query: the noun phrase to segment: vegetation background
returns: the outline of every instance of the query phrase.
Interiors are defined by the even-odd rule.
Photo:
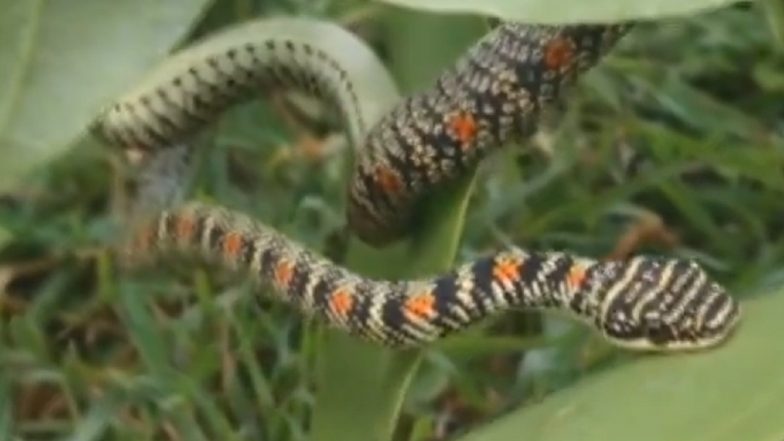
[[[332,335],[282,305],[251,293],[250,286],[200,268],[174,266],[158,273],[124,274],[116,269],[109,249],[116,236],[111,208],[123,194],[117,159],[107,148],[82,135],[85,122],[100,103],[124,89],[172,47],[239,21],[278,14],[318,17],[343,24],[369,43],[389,67],[405,92],[425,87],[488,27],[478,15],[439,15],[356,0],[184,0],[176,5],[153,2],[81,0],[71,3],[0,1],[0,148],[5,152],[0,171],[0,439],[5,440],[214,440],[393,439],[398,440],[619,439],[632,427],[637,439],[784,440],[784,322],[778,318],[784,310],[784,203],[784,2],[773,0],[640,24],[605,62],[581,80],[560,109],[545,120],[539,134],[525,146],[512,146],[482,164],[475,183],[433,202],[433,213],[457,214],[457,261],[509,244],[603,257],[656,253],[696,259],[745,303],[743,329],[727,347],[704,355],[641,357],[614,349],[581,326],[549,316],[515,312],[488,320],[483,326],[415,354],[392,354]],[[208,135],[193,194],[249,213],[314,249],[333,253],[336,234],[344,223],[343,200],[349,151],[339,129],[320,106],[273,91],[223,117]]]

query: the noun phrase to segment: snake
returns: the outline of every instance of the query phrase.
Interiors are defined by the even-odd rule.
[[[356,155],[348,192],[347,222],[351,231],[368,244],[381,247],[401,239],[416,222],[416,207],[428,193],[464,175],[499,147],[535,133],[541,113],[562,97],[570,84],[600,61],[633,24],[591,24],[543,25],[502,22],[477,41],[429,86],[388,106],[359,99],[372,91],[359,88],[389,87],[383,77],[374,86],[352,81],[351,53],[333,53],[317,31],[328,27],[357,53],[370,50],[354,36],[339,26],[310,19],[277,18],[259,20],[211,35],[171,56],[149,74],[146,80],[99,111],[90,126],[93,133],[108,144],[149,159],[142,168],[151,182],[146,193],[176,192],[178,177],[187,166],[192,139],[228,108],[269,88],[293,88],[309,92],[338,108]],[[423,346],[509,309],[530,309],[563,312],[588,325],[617,347],[651,351],[691,350],[712,347],[726,340],[735,328],[741,314],[739,303],[697,263],[684,259],[641,255],[622,260],[598,260],[559,251],[531,251],[512,246],[430,277],[407,280],[378,280],[350,271],[241,212],[202,202],[171,203],[162,201],[132,231],[128,255],[139,264],[176,255],[196,256],[218,267],[245,275],[272,289],[276,296],[306,314],[361,338],[397,349]],[[170,173],[170,184],[159,184]]]

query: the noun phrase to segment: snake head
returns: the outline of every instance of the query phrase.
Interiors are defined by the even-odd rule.
[[[599,324],[606,337],[616,344],[628,348],[644,350],[691,350],[712,347],[724,341],[731,333],[738,321],[740,314],[739,304],[695,262],[675,259],[657,259],[649,257],[637,257],[624,262],[608,262],[597,272],[595,282],[604,287],[605,293],[600,304]]]

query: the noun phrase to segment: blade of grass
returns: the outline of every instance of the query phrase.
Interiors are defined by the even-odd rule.
[[[116,391],[109,394],[101,399],[94,402],[85,416],[75,428],[72,435],[66,441],[87,441],[103,439],[105,432],[115,416],[125,398],[122,393]]]
[[[11,385],[5,375],[0,376],[0,439],[12,439],[12,435],[14,431],[12,389]]]

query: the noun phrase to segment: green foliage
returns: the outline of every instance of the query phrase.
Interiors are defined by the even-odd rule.
[[[0,188],[7,188],[16,183],[20,175],[64,152],[84,132],[85,124],[104,102],[137,81],[140,74],[165,56],[165,48],[171,47],[182,38],[210,2],[206,0],[191,0],[170,4],[147,0],[124,0],[108,2],[97,0],[81,0],[74,2],[51,2],[2,0],[0,7],[4,11],[0,19],[0,74],[0,145],[4,154],[13,156],[14,161],[0,168]]]
[[[604,22],[639,19],[652,19],[671,18],[675,16],[688,15],[729,5],[739,0],[693,0],[689,1],[671,0],[641,1],[595,0],[589,2],[577,0],[485,0],[480,2],[471,0],[375,0],[398,6],[439,13],[479,13],[498,17],[503,19],[531,23],[571,23]]]
[[[642,358],[590,377],[574,387],[555,394],[536,405],[518,410],[486,427],[460,439],[464,441],[498,441],[518,438],[535,441],[598,440],[624,439],[633,427],[635,440],[681,439],[699,441],[727,441],[743,439],[776,440],[784,437],[784,427],[781,417],[784,406],[784,351],[770,347],[770,337],[781,332],[780,315],[784,307],[784,291],[774,295],[746,302],[744,312],[747,319],[734,338],[723,349],[704,353]]]
[[[415,276],[436,271],[507,243],[539,249],[565,249],[591,256],[651,252],[695,258],[744,301],[744,322],[736,338],[719,350],[703,354],[671,356],[635,356],[612,349],[581,326],[533,314],[505,314],[429,349],[400,353],[374,348],[315,326],[263,295],[256,301],[248,286],[198,268],[167,267],[159,274],[124,274],[116,269],[106,247],[115,239],[108,211],[122,190],[112,181],[111,157],[103,148],[84,141],[42,168],[78,135],[91,112],[159,59],[191,27],[189,39],[255,16],[281,13],[324,17],[349,27],[374,47],[407,91],[423,87],[485,29],[480,18],[405,12],[357,0],[216,2],[202,15],[203,2],[178,3],[177,7],[83,0],[61,5],[0,0],[0,64],[14,69],[0,69],[0,148],[9,155],[1,172],[9,184],[0,204],[0,285],[0,439],[369,440],[438,440],[449,425],[467,434],[463,440],[627,438],[630,424],[639,439],[772,440],[781,438],[782,362],[775,338],[784,332],[781,320],[784,255],[781,216],[784,79],[779,5],[773,1],[639,26],[603,64],[580,82],[562,111],[551,116],[527,148],[509,147],[463,182],[432,197],[425,206],[424,222],[408,242],[380,252],[351,241],[345,263],[360,272],[381,277]],[[212,132],[194,193],[250,213],[306,245],[332,253],[331,238],[342,225],[348,156],[328,113],[314,104],[272,95],[230,112]],[[464,11],[499,13],[485,8],[513,5],[500,16],[549,21],[642,14],[644,6],[656,16],[697,10],[725,2],[621,2],[626,9],[609,10],[610,1],[556,6],[550,2],[471,2]],[[427,4],[450,8],[446,0]],[[382,102],[394,97],[364,97]]]

